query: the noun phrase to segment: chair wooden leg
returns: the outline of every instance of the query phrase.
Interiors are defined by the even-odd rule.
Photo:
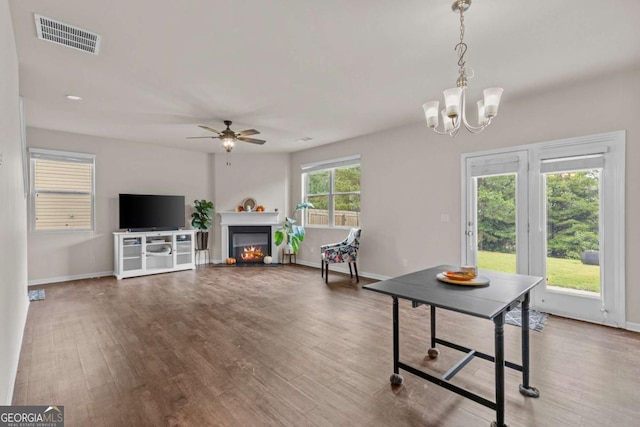
[[[326,265],[325,278],[325,284],[328,284],[328,279],[329,263],[327,262],[324,264]]]
[[[324,266],[325,262],[324,259],[321,259],[321,277],[324,277]]]
[[[357,282],[359,282],[359,280],[357,266],[357,265],[355,261],[353,263],[355,271],[356,279]]]
[[[350,278],[353,278],[353,273],[351,265],[351,263],[348,263],[349,268],[350,272]]]

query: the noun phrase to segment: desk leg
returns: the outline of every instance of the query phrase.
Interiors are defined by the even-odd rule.
[[[496,412],[497,420],[490,425],[493,427],[501,427],[505,426],[504,421],[504,411],[505,407],[504,394],[504,370],[505,366],[504,349],[504,325],[505,313],[503,312],[494,318],[494,324],[495,330],[494,334],[495,346],[495,380]]]
[[[430,323],[431,341],[431,345],[428,351],[428,356],[432,359],[436,359],[439,355],[439,351],[436,347],[436,307],[430,304]]]
[[[537,398],[539,395],[539,390],[534,387],[531,387],[529,383],[530,358],[529,325],[529,316],[530,296],[527,292],[521,305],[521,328],[522,362],[523,382],[519,387],[519,392],[525,396]]]
[[[393,297],[393,360],[393,368],[394,372],[390,378],[390,382],[394,385],[398,385],[402,384],[403,380],[402,376],[399,375],[399,365],[398,367],[399,359],[399,316],[398,297]]]

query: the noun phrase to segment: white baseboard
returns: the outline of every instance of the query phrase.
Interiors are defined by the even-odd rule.
[[[15,364],[11,370],[11,376],[10,381],[8,387],[7,397],[7,401],[1,404],[5,406],[10,406],[12,403],[13,395],[15,387],[15,383],[17,376],[22,345],[24,337],[24,333],[26,326],[27,317],[28,313],[29,301],[28,296],[25,296],[24,304],[22,311],[23,312],[20,324],[20,330],[19,345],[17,349],[17,353],[14,358]]]
[[[362,271],[358,271],[358,275],[361,277],[380,280],[386,280],[390,278],[390,277],[372,273]],[[342,273],[349,274],[348,264],[344,263],[339,264],[330,264],[330,272],[334,271]],[[320,262],[312,262],[301,260],[297,261],[297,265],[298,264],[310,267],[320,268]]]
[[[636,332],[640,332],[640,323],[628,322],[626,322],[626,329],[632,331]]]
[[[78,275],[74,275],[32,280],[28,280],[28,286],[34,286],[38,285],[55,283],[86,279],[101,278],[99,277],[112,276],[114,271],[107,271],[105,272],[87,273]]]

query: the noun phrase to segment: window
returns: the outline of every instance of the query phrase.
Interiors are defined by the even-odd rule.
[[[312,164],[302,165],[304,194],[302,199],[314,205],[314,209],[306,209],[305,225],[309,226],[318,225],[346,227],[360,226],[360,155]]]
[[[95,155],[38,149],[29,148],[31,170],[30,207],[31,231],[83,230],[94,230],[94,208],[95,192],[94,177]]]

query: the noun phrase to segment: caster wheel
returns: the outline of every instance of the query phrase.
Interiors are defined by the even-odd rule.
[[[392,385],[401,385],[403,382],[403,377],[398,374],[392,374],[390,378],[390,381]]]
[[[519,386],[519,392],[523,395],[528,397],[537,398],[540,396],[539,390],[538,389],[534,387],[530,387],[526,388],[521,384]]]
[[[438,349],[436,348],[431,348],[428,350],[428,354],[429,358],[434,359],[438,357],[440,353]]]

